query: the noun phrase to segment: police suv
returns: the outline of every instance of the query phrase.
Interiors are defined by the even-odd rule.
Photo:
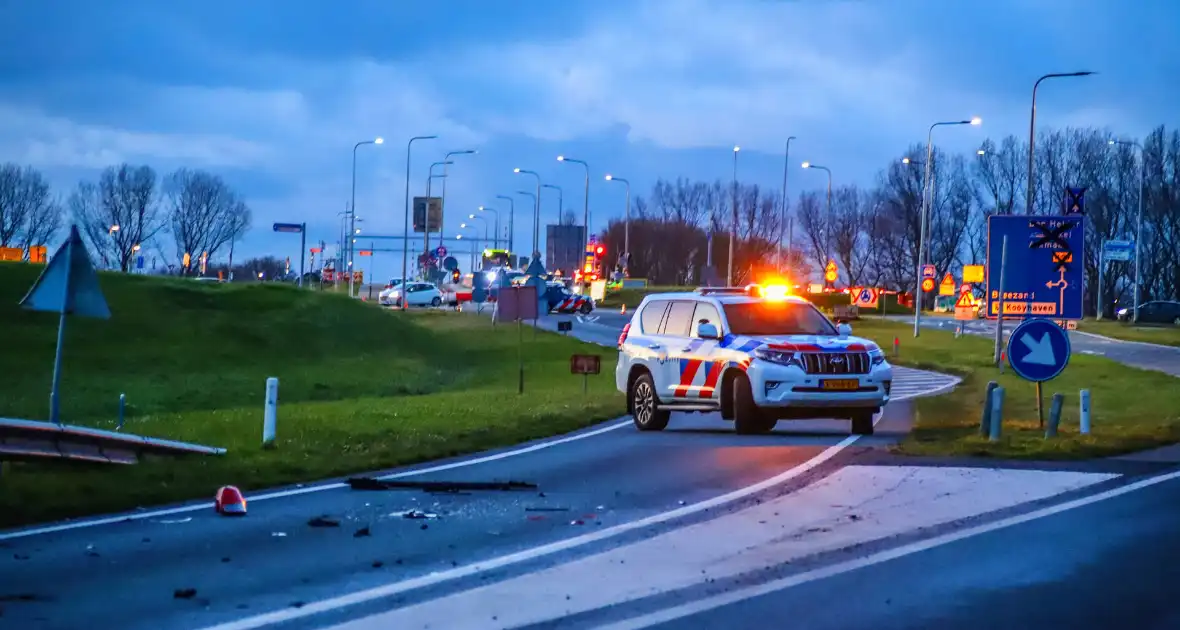
[[[848,418],[853,434],[873,434],[873,416],[888,402],[893,375],[883,351],[872,341],[851,337],[851,327],[845,323],[835,325],[810,302],[787,294],[785,288],[753,285],[743,288],[699,288],[695,292],[651,294],[643,300],[619,336],[616,387],[627,394],[628,408],[638,429],[648,431],[665,429],[672,411],[721,413],[723,419],[734,421],[737,433],[753,434],[771,432],[779,419]]]

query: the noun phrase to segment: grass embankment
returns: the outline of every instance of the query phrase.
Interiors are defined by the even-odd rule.
[[[1079,324],[1079,330],[1122,340],[1133,341],[1180,347],[1180,326],[1163,324],[1154,325],[1142,324],[1137,325],[1129,323],[1106,320],[1101,321],[1091,320],[1085,320]]]
[[[898,452],[917,455],[989,456],[1028,459],[1076,459],[1120,454],[1180,441],[1180,381],[1163,373],[1130,368],[1101,357],[1075,353],[1061,376],[1043,385],[1046,423],[1053,393],[1064,393],[1065,399],[1058,438],[1046,439],[1038,424],[1034,384],[1017,377],[1008,366],[1002,376],[992,362],[994,344],[990,339],[968,335],[955,339],[953,333],[927,329],[915,340],[909,325],[877,320],[862,320],[854,324],[854,334],[871,338],[889,351],[895,336],[901,340],[901,357],[889,360],[899,365],[956,374],[964,380],[951,394],[916,400],[916,422],[912,434],[898,446]],[[1005,389],[1003,438],[995,444],[978,435],[981,410],[987,384],[994,379]],[[1080,389],[1090,389],[1092,434],[1082,436],[1078,431],[1079,422],[1078,403]]]
[[[643,288],[628,289],[626,288],[607,293],[603,301],[598,305],[604,307],[619,307],[625,304],[629,310],[638,306],[645,296],[650,294],[685,291],[693,291],[696,287],[672,286],[666,285],[664,286],[650,286]]]
[[[62,384],[62,418],[64,422],[114,429],[120,392],[128,396],[126,432],[227,447],[227,456],[152,459],[129,467],[13,462],[0,482],[0,527],[211,496],[218,485],[233,484],[248,490],[394,466],[501,446],[568,431],[623,414],[625,401],[614,390],[609,357],[603,356],[604,373],[590,379],[590,395],[583,395],[581,378],[569,374],[569,355],[576,352],[604,354],[601,348],[549,333],[525,334],[526,395],[517,396],[517,331],[511,326],[492,327],[488,319],[444,312],[395,313],[365,306],[343,296],[277,284],[234,285],[104,274],[99,279],[114,317],[108,321],[69,318]],[[17,305],[40,268],[0,263],[0,330],[6,331],[0,361],[0,416],[45,419],[58,316],[22,311]],[[260,447],[265,378],[280,377],[277,450]]]

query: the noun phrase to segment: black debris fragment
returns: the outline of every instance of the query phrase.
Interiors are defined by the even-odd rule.
[[[410,509],[399,513],[393,513],[391,516],[399,515],[403,518],[416,520],[429,519],[435,519],[439,518],[438,514],[417,509]]]
[[[428,525],[424,523],[420,527],[421,530],[426,530],[428,529]]]
[[[229,557],[222,557],[221,560],[222,563],[227,563],[231,562],[231,558]]]
[[[537,485],[532,483],[516,481],[492,482],[418,481],[394,480],[382,480],[369,477],[355,477],[348,480],[350,487],[355,490],[375,490],[416,489],[431,492],[455,492],[485,490],[511,491],[518,490],[537,490]]]
[[[525,510],[527,512],[561,512],[568,511],[571,509],[567,507],[526,507]]]
[[[849,514],[849,519],[853,521],[857,521],[861,518],[859,515],[855,514]]]
[[[369,526],[365,526],[357,530],[354,534],[354,538],[367,537],[371,536],[371,531]]]
[[[18,593],[20,594],[4,595],[0,595],[0,602],[22,602],[45,601],[47,598],[30,593]]]
[[[196,596],[197,591],[195,588],[183,588],[174,590],[174,599],[191,599]]]
[[[305,604],[305,602],[301,601],[296,601],[291,603],[291,606],[295,608],[302,608]]]
[[[16,560],[26,560],[30,559],[30,556],[25,554],[14,553],[12,557]]]
[[[377,561],[373,561],[371,565],[374,569],[380,568],[384,566],[384,562],[378,560]]]
[[[340,521],[330,517],[326,516],[318,516],[313,518],[308,521],[308,526],[318,528],[329,527],[340,527]]]

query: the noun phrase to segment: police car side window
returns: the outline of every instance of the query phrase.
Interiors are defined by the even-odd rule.
[[[690,336],[691,332],[693,314],[697,303],[689,301],[673,301],[663,328],[661,334],[669,336],[684,337]]]
[[[720,332],[721,325],[720,316],[717,310],[712,304],[701,302],[696,304],[695,312],[692,319],[691,334],[693,337],[697,337],[697,325],[705,321],[712,324],[717,327]]]
[[[651,301],[644,309],[642,313],[640,322],[643,333],[649,335],[657,335],[665,313],[669,304],[666,300]]]

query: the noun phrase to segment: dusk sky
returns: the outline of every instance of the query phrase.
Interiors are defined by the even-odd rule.
[[[415,144],[411,194],[423,194],[427,166],[451,150],[478,149],[478,155],[456,157],[447,188],[447,236],[479,204],[497,207],[505,224],[508,207],[494,196],[533,188],[533,179],[512,174],[513,166],[533,169],[564,189],[565,205],[581,214],[583,170],[554,160],[561,153],[590,162],[592,230],[624,212],[624,187],[601,181],[607,171],[631,179],[635,194],[646,194],[657,178],[729,179],[733,144],[741,145],[739,179],[775,188],[781,186],[784,140],[792,134],[790,195],[825,184],[822,174],[797,168],[804,159],[831,167],[837,184],[873,185],[877,172],[940,121],[982,116],[983,127],[939,128],[938,145],[954,151],[971,151],[987,137],[1026,136],[1032,83],[1043,73],[1094,70],[1098,76],[1045,83],[1038,98],[1038,127],[1096,126],[1139,137],[1157,125],[1180,126],[1180,3],[1173,0],[1102,1],[1090,0],[888,1],[654,0],[567,2],[464,0],[236,1],[168,2],[157,0],[0,0],[4,39],[0,52],[0,159],[42,168],[63,198],[79,178],[95,178],[100,168],[124,161],[151,165],[162,173],[184,165],[220,173],[246,197],[254,212],[254,228],[234,255],[298,255],[295,239],[270,232],[273,221],[308,222],[311,239],[335,241],[339,214],[348,202],[352,145],[382,135],[385,145],[360,148],[356,207],[366,233],[397,234],[402,231],[406,139],[436,133],[440,139]],[[516,247],[528,242],[531,209],[523,196],[517,201]],[[556,195],[546,190],[542,222],[557,219]],[[393,272],[393,255],[378,258],[377,276]]]

